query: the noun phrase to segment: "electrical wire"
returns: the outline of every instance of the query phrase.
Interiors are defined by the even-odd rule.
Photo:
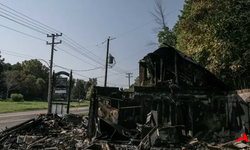
[[[25,35],[39,40],[42,41],[46,42],[47,41],[42,39],[31,35],[17,30],[3,25],[1,23],[0,26],[8,29],[19,33]]]
[[[82,61],[92,66],[96,67],[96,66],[78,57],[72,54],[65,50],[58,47],[55,49],[60,50],[75,58],[77,58],[77,59]]]
[[[93,57],[94,59],[94,57],[98,59],[103,59],[101,58],[90,51],[78,43],[76,42],[66,35],[62,38],[64,39],[70,43],[74,46],[87,53],[90,55],[93,55],[90,57]]]
[[[39,29],[39,30],[44,32],[44,33],[48,32],[48,31],[36,26],[29,22],[25,21],[22,20],[16,17],[14,17],[2,11],[0,11],[0,13],[7,15],[9,15],[9,17],[11,17],[24,23],[30,25],[28,26],[32,26],[32,28],[36,28]],[[1,9],[1,8],[0,7],[0,9]]]
[[[96,55],[91,52],[90,52],[85,48],[81,46],[76,46],[79,48],[74,47],[77,45],[75,43],[73,47],[73,45],[71,45],[72,43],[71,41],[71,44],[70,44],[66,42],[63,42],[65,46],[66,46],[71,49],[72,49],[85,57],[86,57],[94,62],[98,63],[99,64],[104,66],[105,64],[105,63],[104,59],[103,59]],[[117,72],[125,71],[127,71],[118,67],[116,68],[117,69],[112,69]],[[85,52],[89,52],[89,53],[93,55],[91,57],[89,54],[89,56],[85,54],[78,50],[83,50]],[[120,69],[118,71],[117,68],[118,68]],[[95,60],[96,59],[98,60]]]
[[[86,76],[85,76],[78,73],[72,72],[72,73],[85,78],[91,78]],[[109,86],[110,85],[118,86],[117,85],[123,86],[127,86],[125,85],[120,84],[110,83],[108,82]],[[105,83],[103,81],[97,80],[97,82]]]
[[[67,70],[71,70],[77,72],[85,72],[95,70],[102,68],[104,67],[98,67],[90,69],[82,70],[77,70],[64,67],[57,65],[54,66],[57,67]]]
[[[105,47],[100,54],[99,58],[100,57],[103,55],[103,54],[105,50]],[[94,71],[92,71],[91,76],[93,75]],[[102,71],[104,68],[101,70]],[[97,63],[96,64],[97,66]],[[100,73],[101,73],[101,72],[100,71]]]
[[[92,60],[92,61],[97,63],[101,65],[102,66],[104,66],[105,63],[100,61],[95,60],[94,58],[90,58],[90,56],[86,55],[87,54],[80,52],[82,51],[78,51],[80,50],[66,42],[63,42],[65,46],[66,46],[71,49],[77,52],[90,60]],[[120,70],[125,71],[127,70],[119,69],[121,70],[113,69],[111,71],[113,70],[117,72],[121,72],[122,71]],[[97,56],[99,58],[98,60],[100,60],[100,59],[103,60],[103,59]]]
[[[30,21],[28,20],[29,19],[33,21],[32,23],[40,27],[36,27],[35,26],[30,24],[30,23],[24,22],[27,23],[25,24],[17,21],[15,20],[10,18],[3,15],[0,15],[3,17],[10,20],[20,24],[24,26],[34,30],[43,34],[47,34],[44,32],[50,31],[54,31],[59,32],[59,31],[52,28],[46,25],[31,18],[7,6],[0,3],[0,5],[1,5],[23,16],[27,18],[29,18],[27,19],[23,18],[5,9],[1,8],[0,9],[1,9],[18,17],[27,21]],[[86,54],[80,53],[84,55],[88,58],[95,62],[97,62],[102,65],[103,65],[103,63],[99,61],[102,60],[102,59],[87,49],[76,42],[66,35],[64,33],[65,38],[63,37],[64,41],[65,40],[63,43],[67,43],[68,42],[64,42],[67,41],[69,42],[67,45],[68,46],[72,48],[71,44],[77,47],[84,51],[84,52],[88,53],[88,54],[89,56],[85,55]],[[148,24],[149,22],[145,24],[144,24],[129,31],[117,36],[117,37],[114,38],[118,38],[141,27]],[[111,70],[114,70],[118,72],[126,70],[122,69],[116,66],[116,67]],[[15,17],[11,16],[12,17],[18,20],[21,20]],[[25,25],[27,24],[31,25],[32,27]],[[37,28],[41,29],[40,30],[36,29]],[[40,40],[45,41],[45,40],[40,39]],[[120,69],[117,71],[118,68]],[[44,25],[46,27],[43,27]],[[75,47],[74,50],[76,50]],[[26,35],[25,32],[24,34]],[[90,56],[91,55],[91,57],[88,57]],[[4,14],[6,14],[5,12]],[[41,26],[42,24],[43,26]],[[30,36],[29,34],[28,36]],[[33,37],[32,35],[31,37]],[[69,43],[71,43],[70,45]],[[35,22],[37,23],[34,23]],[[6,26],[5,27],[6,29]],[[95,60],[96,59],[98,60]]]
[[[18,57],[31,59],[36,59],[40,60],[38,59],[45,60],[37,57],[36,57],[28,55],[23,54],[10,51],[6,50],[0,49],[3,54],[5,54]],[[104,67],[98,67],[90,69],[82,70],[80,70],[72,69],[60,66],[61,65],[54,64],[54,67],[58,67],[66,70],[70,70],[78,72],[85,72],[94,70],[99,69]],[[22,56],[19,56],[20,55]]]
[[[40,58],[28,55],[15,52],[7,50],[0,49],[0,51],[3,53],[7,53],[5,54],[9,53],[13,53],[15,55],[20,55],[34,59],[34,58],[39,59],[40,59]]]
[[[119,73],[108,75],[109,76],[114,76],[122,74],[129,72],[135,71],[140,69],[138,68],[125,72]],[[97,76],[99,77],[94,77],[97,78],[104,78],[106,76]]]
[[[17,13],[18,14],[19,14],[33,21],[46,27],[50,29],[52,30],[50,31],[55,31],[61,33],[61,32],[46,25],[40,22],[29,17],[28,16],[21,13],[5,5],[1,3],[0,4],[1,6],[5,6],[4,7],[9,9]]]
[[[103,63],[92,58],[87,55],[75,47],[71,45],[66,42],[63,42],[65,46],[66,46],[71,49],[77,52],[88,59],[101,65],[104,66],[104,63]]]
[[[115,36],[115,39],[119,38],[125,35],[138,29],[142,27],[155,21],[156,20],[152,20],[148,22],[133,29],[121,34],[117,36]]]
[[[41,31],[29,26],[15,20],[5,16],[1,14],[0,15],[0,16],[14,22],[26,27],[33,30],[38,32],[42,34],[45,34],[46,36],[47,33]]]
[[[27,59],[32,59],[32,58],[25,56],[20,56],[16,54],[10,54],[7,52],[2,52],[2,53],[7,55],[14,56]]]
[[[43,26],[38,25],[40,30],[36,29],[37,27],[33,25],[22,20],[20,20],[23,19],[27,21],[28,20],[24,18],[14,14],[14,13],[11,12],[5,9],[1,8],[0,9],[1,9],[15,15],[16,16],[21,18],[21,19],[19,19],[8,14],[1,11],[0,11],[2,14],[1,13],[0,16],[1,16],[5,18],[20,24],[24,26],[34,30],[41,33],[46,34],[45,32],[47,32],[46,30],[52,31],[51,30],[49,30],[53,28],[47,29],[43,27],[43,29],[40,28]],[[31,35],[25,33],[8,27],[3,25],[1,25],[1,26],[6,28],[20,33],[34,38],[38,39],[42,41],[46,41],[44,40]],[[15,12],[17,12],[17,13],[22,15],[36,22],[37,22],[37,21],[27,16],[12,9],[0,3],[0,5],[1,5],[10,9]],[[14,18],[14,19],[12,19],[3,15],[1,14],[9,15],[10,17]],[[47,26],[39,22],[37,23],[39,23],[47,27],[49,26]],[[73,41],[72,39],[67,36],[67,38],[71,40],[72,41]],[[86,55],[85,55],[88,59],[90,57]],[[93,59],[91,59],[94,61],[97,61]],[[62,43],[66,43],[65,41]],[[80,53],[83,54],[84,56],[84,53]],[[74,44],[72,42],[70,43]],[[16,19],[17,20],[13,20],[15,19]],[[18,20],[20,21],[15,21]],[[18,22],[21,21],[23,22]],[[101,64],[103,63],[98,63]],[[67,39],[66,41],[68,41]],[[74,50],[76,50],[75,48]],[[86,52],[88,52],[87,50]],[[90,52],[89,54],[91,54]],[[88,63],[87,61],[86,63]],[[30,27],[31,26],[33,27]],[[41,30],[43,31],[40,31]]]
[[[147,50],[152,49],[150,48],[146,49],[145,49],[136,53],[129,56],[117,62],[118,63],[122,62],[123,61],[133,57],[141,53],[146,51]]]

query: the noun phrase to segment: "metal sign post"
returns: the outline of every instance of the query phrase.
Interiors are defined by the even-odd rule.
[[[66,72],[62,71],[58,72],[53,74],[53,94],[54,100],[58,101],[62,101],[62,103],[54,103],[52,104],[53,108],[53,113],[59,113],[63,115],[66,113],[69,114],[70,100],[71,102],[70,95],[71,97],[72,79],[72,69],[70,73],[70,74]],[[68,82],[68,78],[63,78],[59,76],[61,75],[65,75],[69,77],[69,85]],[[66,110],[65,107],[65,106],[67,106]]]

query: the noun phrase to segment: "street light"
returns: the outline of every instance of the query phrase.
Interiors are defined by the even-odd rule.
[[[43,59],[38,59],[36,60],[40,60],[44,62],[49,66],[47,67],[50,67],[49,63]]]

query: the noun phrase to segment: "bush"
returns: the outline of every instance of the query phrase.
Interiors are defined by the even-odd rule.
[[[19,102],[24,100],[22,99],[24,98],[22,94],[13,93],[12,95],[11,93],[11,100]]]

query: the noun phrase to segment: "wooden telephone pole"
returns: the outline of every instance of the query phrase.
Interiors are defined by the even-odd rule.
[[[129,87],[130,89],[130,78],[134,77],[130,75],[134,74],[132,73],[126,73],[128,76],[125,77],[129,79],[128,80]]]
[[[108,86],[107,85],[107,79],[108,65],[108,58],[109,50],[109,46],[110,36],[107,40],[107,47],[106,58],[105,71],[105,76],[104,87]]]
[[[61,39],[60,42],[55,42],[55,37],[62,36],[62,32],[59,36],[59,34],[55,34],[47,35],[47,37],[52,37],[52,43],[48,43],[48,42],[45,44],[50,45],[51,45],[51,58],[50,63],[49,78],[48,93],[47,102],[48,100],[48,108],[47,112],[49,115],[52,111],[52,73],[53,61],[54,49],[54,45],[56,44],[60,44],[62,43]]]
[[[106,58],[105,71],[105,76],[104,87],[108,86],[107,85],[107,79],[108,65],[109,51],[109,44],[110,40],[114,40],[115,38],[110,39],[110,36],[107,40],[107,47]]]

